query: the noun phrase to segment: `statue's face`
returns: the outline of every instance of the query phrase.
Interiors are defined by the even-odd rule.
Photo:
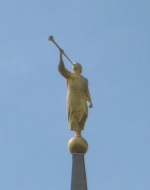
[[[75,65],[73,69],[74,73],[80,74],[80,70],[79,67],[76,66]]]
[[[77,74],[80,74],[82,70],[80,69],[82,69],[80,65],[78,64],[74,64],[73,68],[73,72]]]

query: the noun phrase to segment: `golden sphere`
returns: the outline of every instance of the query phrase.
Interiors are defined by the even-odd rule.
[[[76,153],[80,153],[85,154],[87,152],[88,148],[88,144],[86,140],[81,136],[76,136],[72,138],[71,138],[68,143],[68,147],[70,151],[72,154]]]

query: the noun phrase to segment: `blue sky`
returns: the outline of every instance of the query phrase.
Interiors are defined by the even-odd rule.
[[[71,177],[72,157],[67,148],[68,140],[75,135],[68,130],[66,107],[66,80],[60,76],[57,70],[59,55],[58,49],[48,40],[48,35],[53,35],[55,39],[72,61],[77,61],[83,65],[83,74],[89,81],[89,86],[94,106],[89,112],[89,117],[83,135],[88,142],[89,149],[85,157],[88,186],[89,190],[150,190],[150,182],[150,87],[150,4],[150,0],[125,0],[88,0],[84,1],[74,0],[55,1],[51,0],[34,0],[28,1],[18,0],[8,1],[0,0],[0,21],[1,25],[0,36],[0,130],[0,190],[27,190],[70,189]],[[66,66],[71,71],[71,64],[64,58]]]

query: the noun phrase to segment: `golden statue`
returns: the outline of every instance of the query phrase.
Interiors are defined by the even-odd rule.
[[[63,53],[64,54],[63,50],[60,49],[60,59],[58,69],[61,74],[67,81],[67,86],[68,90],[67,95],[67,103],[68,119],[70,130],[75,132],[77,136],[81,136],[81,132],[84,128],[85,123],[88,116],[88,112],[87,101],[89,104],[89,108],[91,108],[93,107],[89,91],[88,86],[88,80],[84,77],[81,74],[82,70],[82,66],[78,63],[74,63],[73,66],[73,72],[68,71],[65,67],[62,57]]]

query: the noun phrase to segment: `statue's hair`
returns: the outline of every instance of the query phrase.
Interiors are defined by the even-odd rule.
[[[78,66],[78,67],[80,71],[81,74],[82,70],[82,65],[79,63],[76,62],[73,64],[73,69],[74,67],[74,66]]]

